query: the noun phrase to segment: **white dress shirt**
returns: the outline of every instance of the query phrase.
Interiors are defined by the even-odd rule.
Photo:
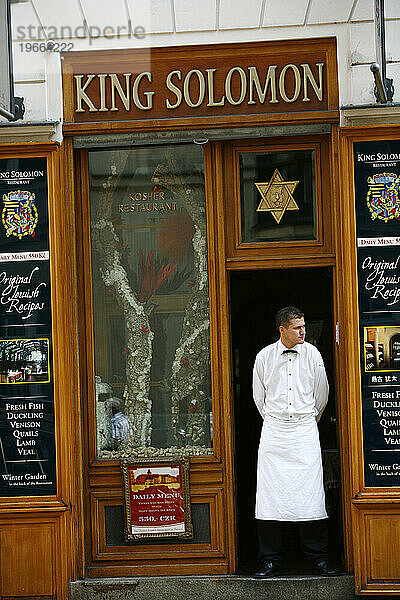
[[[287,349],[280,339],[275,343],[267,346],[260,351],[256,358],[253,374],[253,394],[255,403],[262,417],[269,416],[279,420],[290,421],[302,420],[314,416],[318,422],[327,403],[329,387],[322,358],[317,348],[311,344],[306,342],[294,346],[291,350],[296,352],[283,352]]]

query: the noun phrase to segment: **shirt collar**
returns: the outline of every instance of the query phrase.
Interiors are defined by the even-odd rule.
[[[280,355],[286,350],[288,350],[288,349],[282,342],[280,338],[277,342],[278,346],[278,350]],[[303,344],[296,344],[293,348],[289,349],[295,351],[299,354],[300,354],[302,350],[302,345],[303,347],[304,341]]]

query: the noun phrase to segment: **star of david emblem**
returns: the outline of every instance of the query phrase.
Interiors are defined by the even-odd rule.
[[[277,168],[275,170],[269,182],[255,184],[262,197],[262,199],[257,209],[257,212],[270,212],[274,219],[279,224],[286,210],[300,210],[293,197],[293,193],[300,181],[285,181]]]

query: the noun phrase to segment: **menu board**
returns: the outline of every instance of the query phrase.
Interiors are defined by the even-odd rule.
[[[354,144],[354,156],[358,285],[363,432],[364,470],[366,487],[388,487],[400,485],[400,141],[359,142]]]
[[[0,497],[56,495],[54,415],[54,401],[52,367],[52,333],[51,310],[50,261],[48,208],[47,159],[43,157],[0,159],[0,189],[1,211],[0,236]]]
[[[169,459],[160,459],[154,462],[144,461],[145,460],[131,462],[126,458],[121,464],[124,479],[125,503],[125,540],[132,540],[153,537],[168,537],[193,538],[188,483],[188,474],[189,464],[186,459],[173,460]]]

